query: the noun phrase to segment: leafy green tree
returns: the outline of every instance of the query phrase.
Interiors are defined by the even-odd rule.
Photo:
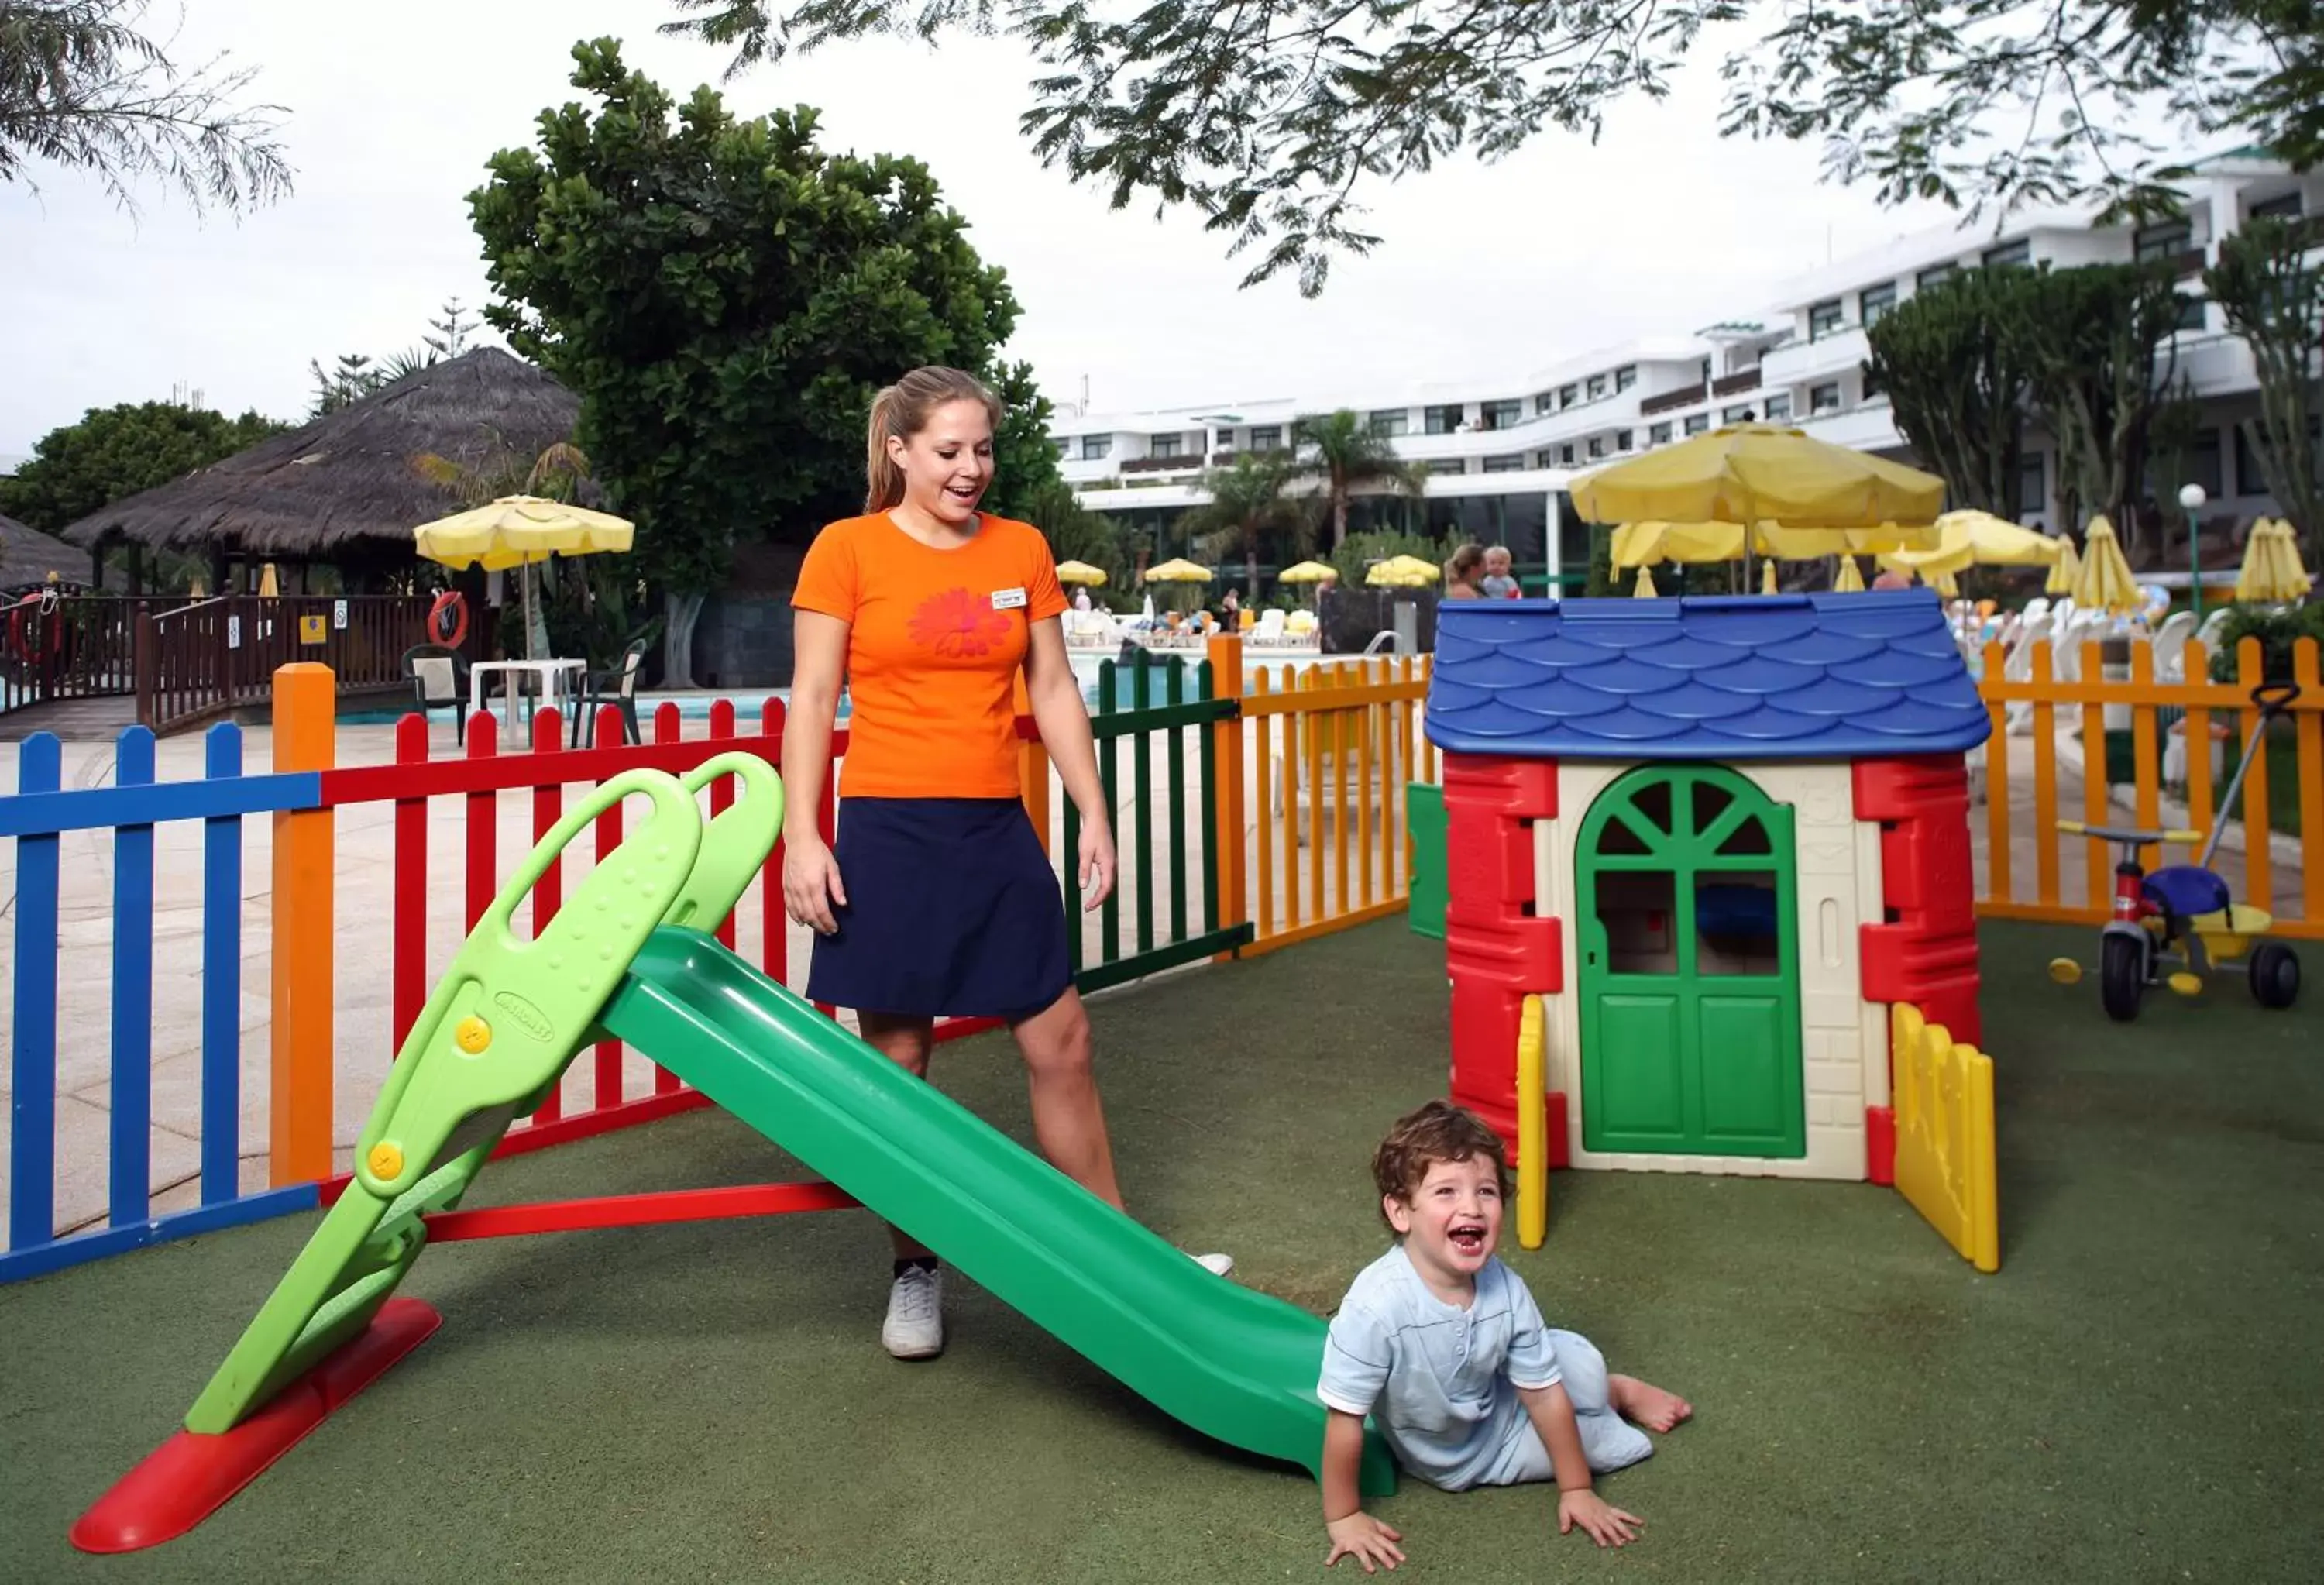
[[[1368,488],[1417,495],[1425,475],[1418,466],[1403,462],[1388,438],[1373,431],[1367,421],[1351,410],[1340,410],[1332,413],[1301,418],[1294,427],[1295,444],[1298,449],[1297,475],[1316,480],[1322,487],[1323,507],[1332,523],[1331,546],[1335,549],[1346,539],[1349,502],[1354,494]]]
[[[106,505],[229,456],[289,427],[251,411],[233,419],[215,411],[161,401],[88,410],[78,422],[51,430],[36,444],[32,456],[10,478],[0,478],[0,512],[43,532],[54,533]]]
[[[1466,150],[1489,160],[1513,152],[1549,126],[1597,137],[1606,111],[1632,94],[1660,98],[1710,24],[1747,20],[1744,0],[1671,0],[1662,5],[1603,5],[1571,0],[672,0],[681,16],[663,28],[733,50],[729,72],[864,34],[1012,33],[1027,42],[1038,66],[1021,127],[1043,159],[1108,191],[1116,208],[1148,193],[1162,206],[1192,205],[1236,252],[1259,249],[1246,285],[1293,268],[1305,293],[1319,292],[1335,254],[1370,251],[1360,196],[1365,183],[1415,176]],[[1827,0],[1774,12],[1772,31],[1724,57],[1722,133],[1821,142],[1833,176],[1872,182],[1885,202],[1925,198],[1971,207],[2102,196],[2129,213],[2167,204],[2159,135],[2222,135],[2272,147],[2303,170],[2324,150],[2324,35],[2313,0],[2107,0],[2074,6],[2021,0]]]
[[[2024,426],[2034,372],[2025,339],[2012,333],[2012,304],[2028,290],[2031,275],[2021,269],[1968,272],[1897,303],[1868,328],[1868,370],[1890,399],[1895,424],[1924,465],[1945,480],[1952,503],[2013,519],[2018,514]]]
[[[444,318],[428,321],[429,332],[418,346],[377,360],[365,354],[341,354],[331,370],[325,371],[318,360],[310,360],[310,373],[317,390],[309,415],[317,419],[337,410],[416,372],[460,356],[471,349],[477,323],[456,297],[447,300],[441,311]]]
[[[42,161],[92,177],[126,209],[136,211],[135,189],[149,182],[176,189],[198,213],[213,206],[236,214],[288,195],[292,186],[291,169],[276,134],[282,113],[280,106],[235,104],[254,76],[253,69],[221,70],[224,55],[185,72],[139,26],[150,0],[0,0],[0,183],[31,180],[31,169]]]
[[[1296,554],[1304,554],[1313,541],[1314,518],[1307,503],[1285,493],[1301,471],[1290,452],[1240,452],[1230,465],[1205,470],[1200,484],[1212,499],[1190,511],[1183,525],[1186,531],[1205,540],[1204,555],[1222,559],[1228,554],[1240,554],[1245,564],[1247,602],[1259,600],[1259,564],[1262,542],[1271,541]]]
[[[469,202],[497,298],[485,319],[581,397],[578,440],[637,533],[641,565],[665,592],[665,678],[678,686],[689,679],[691,633],[705,594],[724,583],[736,543],[771,539],[804,542],[825,522],[861,509],[864,419],[878,386],[929,362],[987,371],[1019,313],[1001,272],[982,263],[924,164],[906,158],[831,154],[816,144],[817,115],[807,106],[741,120],[706,87],[683,102],[623,63],[611,39],[576,45],[573,84],[591,100],[541,114],[537,148],[501,152]]]
[[[2246,437],[2258,454],[2272,494],[2306,540],[2304,558],[2311,567],[2324,561],[2324,269],[2313,259],[2303,230],[2279,219],[2262,217],[2220,240],[2218,263],[2204,272],[2205,288],[2234,332],[2251,348],[2262,404],[2259,418],[2246,424]]]
[[[987,383],[1002,403],[1003,416],[994,438],[994,477],[982,503],[991,512],[1040,524],[1030,513],[1035,499],[1055,502],[1051,487],[1063,485],[1056,447],[1047,431],[1055,407],[1040,392],[1030,363],[1003,364],[987,375]]]

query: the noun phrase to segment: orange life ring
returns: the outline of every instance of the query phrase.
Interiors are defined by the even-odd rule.
[[[429,613],[427,625],[429,638],[446,648],[458,649],[466,636],[469,620],[466,602],[463,594],[456,590],[446,590],[438,595]],[[447,636],[443,628],[444,613],[448,610],[452,613],[454,623]]]
[[[50,617],[45,634],[47,658],[53,659],[60,654],[64,638],[64,622],[55,619],[58,598],[52,592],[36,591],[25,594],[15,603],[10,613],[10,646],[20,659],[28,664],[35,660],[34,645],[27,640],[25,625],[27,614],[36,608],[41,615]]]

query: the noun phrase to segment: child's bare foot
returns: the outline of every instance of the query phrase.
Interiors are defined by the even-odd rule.
[[[1610,1375],[1609,1379],[1609,1399],[1616,1411],[1632,1423],[1654,1433],[1666,1433],[1692,1415],[1692,1405],[1679,1396],[1626,1375]]]

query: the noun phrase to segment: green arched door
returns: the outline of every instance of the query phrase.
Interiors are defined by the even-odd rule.
[[[1716,766],[1655,765],[1631,771],[1602,791],[1583,817],[1576,845],[1583,1147],[1591,1150],[1787,1157],[1805,1155],[1793,813],[1738,773]]]

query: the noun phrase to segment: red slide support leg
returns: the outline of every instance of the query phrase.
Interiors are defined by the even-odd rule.
[[[1443,776],[1447,831],[1446,963],[1452,987],[1451,1100],[1474,1111],[1501,1137],[1514,1159],[1517,1147],[1516,1060],[1523,998],[1562,990],[1561,921],[1536,913],[1532,822],[1557,814],[1554,762],[1447,754]]]
[[[78,1550],[95,1553],[118,1553],[152,1547],[192,1530],[436,1331],[442,1317],[430,1304],[412,1297],[391,1298],[363,1333],[327,1357],[249,1419],[226,1433],[205,1435],[180,1430],[121,1479],[74,1525],[69,1539]]]
[[[1967,766],[1960,755],[1858,761],[1853,768],[1855,817],[1881,824],[1884,917],[1862,926],[1861,969],[1863,995],[1875,1003],[1909,1002],[1962,1043],[1982,1044]]]

